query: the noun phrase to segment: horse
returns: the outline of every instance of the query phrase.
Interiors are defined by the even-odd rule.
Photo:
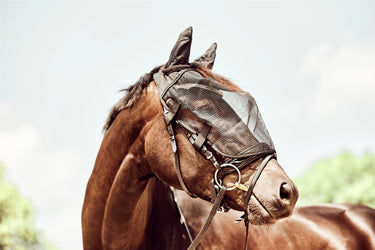
[[[82,209],[82,232],[84,249],[243,249],[315,249],[319,248],[346,249],[375,249],[374,230],[375,212],[369,208],[357,205],[346,205],[294,208],[298,197],[298,190],[277,161],[276,151],[261,117],[254,99],[247,93],[225,78],[212,72],[216,51],[216,42],[200,57],[189,64],[189,59],[192,36],[192,27],[181,33],[170,55],[168,62],[153,69],[128,88],[126,93],[111,110],[105,125],[103,140],[98,153],[93,170],[87,184],[85,197]],[[336,232],[339,236],[336,244],[332,239]],[[233,222],[244,221],[245,227],[240,223]]]

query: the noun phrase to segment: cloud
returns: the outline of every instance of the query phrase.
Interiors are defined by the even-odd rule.
[[[332,122],[335,120],[346,119],[350,116],[353,119],[362,119],[369,118],[369,115],[375,115],[375,111],[371,107],[375,107],[375,41],[362,42],[344,43],[336,45],[331,42],[322,43],[315,46],[308,50],[305,54],[296,75],[296,81],[299,83],[295,87],[294,91],[300,94],[293,96],[283,105],[281,114],[285,120],[291,123],[312,123],[321,124],[328,121]]]
[[[311,80],[315,82],[315,90],[312,94],[312,112],[318,117],[322,118],[344,112],[348,109],[352,111],[354,106],[362,109],[369,105],[375,106],[375,71],[375,41],[369,42],[346,43],[336,46],[332,43],[325,43],[318,45],[307,52],[303,60],[301,68],[299,72],[299,79],[308,81]]]
[[[302,171],[303,166],[307,166],[323,156],[331,156],[345,150],[361,154],[366,151],[375,152],[374,132],[375,122],[375,68],[375,40],[364,42],[339,43],[327,42],[319,44],[306,51],[296,75],[296,84],[292,85],[293,89],[289,89],[288,100],[282,103],[280,116],[284,127],[280,141],[288,141],[287,147],[279,149],[281,155],[286,156],[289,167]]]
[[[24,124],[15,128],[4,130],[0,130],[0,159],[7,164],[12,165],[20,165],[24,161],[25,157],[30,157],[35,151],[38,147],[40,143],[40,137],[37,131],[33,128],[28,125]]]

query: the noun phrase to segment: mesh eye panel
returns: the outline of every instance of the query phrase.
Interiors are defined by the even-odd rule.
[[[154,77],[163,106],[168,110],[169,108],[165,101],[171,98],[181,104],[180,109],[176,115],[175,120],[188,131],[195,134],[199,134],[205,124],[208,124],[211,128],[207,137],[207,143],[217,152],[222,155],[227,157],[238,158],[254,156],[262,154],[267,154],[275,152],[273,144],[254,99],[251,95],[245,92],[241,93],[232,91],[214,80],[205,78],[195,71],[191,69],[185,69],[177,72],[173,72],[167,75],[160,71]]]

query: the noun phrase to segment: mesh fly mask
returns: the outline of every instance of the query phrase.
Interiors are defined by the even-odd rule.
[[[153,76],[158,87],[159,95],[164,108],[167,112],[175,115],[174,119],[184,130],[189,135],[199,135],[206,125],[210,128],[206,137],[207,143],[214,151],[224,157],[241,159],[263,155],[271,154],[275,152],[273,144],[268,132],[265,126],[254,99],[249,93],[243,92],[242,93],[231,91],[223,85],[212,79],[205,78],[196,71],[190,68],[189,68],[166,74],[162,71]],[[202,142],[195,146],[200,149]],[[178,107],[178,112],[174,111]]]
[[[206,158],[210,160],[216,169],[211,185],[214,206],[205,225],[192,244],[188,249],[194,249],[202,238],[218,208],[225,210],[224,195],[226,191],[238,188],[246,192],[244,204],[248,204],[255,184],[265,166],[270,159],[275,156],[275,150],[271,139],[260,114],[254,99],[249,93],[232,91],[213,79],[205,78],[189,65],[178,65],[166,69],[162,69],[153,76],[157,86],[160,99],[164,109],[165,119],[170,136],[175,157],[175,165],[179,181],[184,190],[192,197],[196,197],[189,189],[183,180],[178,156],[177,143],[174,136],[173,124],[180,126],[196,149],[200,151]],[[248,187],[241,184],[241,175],[240,170],[261,157],[265,157]],[[239,176],[234,186],[228,187],[222,184],[224,176],[235,172]],[[243,217],[247,224],[247,211]]]

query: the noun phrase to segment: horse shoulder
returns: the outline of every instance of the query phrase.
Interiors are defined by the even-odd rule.
[[[270,226],[270,232],[269,236],[274,241],[283,238],[288,242],[288,249],[351,249],[375,249],[375,210],[363,205],[345,204],[323,204],[314,206],[298,207],[295,210],[292,217],[288,219],[282,220],[274,225]]]

